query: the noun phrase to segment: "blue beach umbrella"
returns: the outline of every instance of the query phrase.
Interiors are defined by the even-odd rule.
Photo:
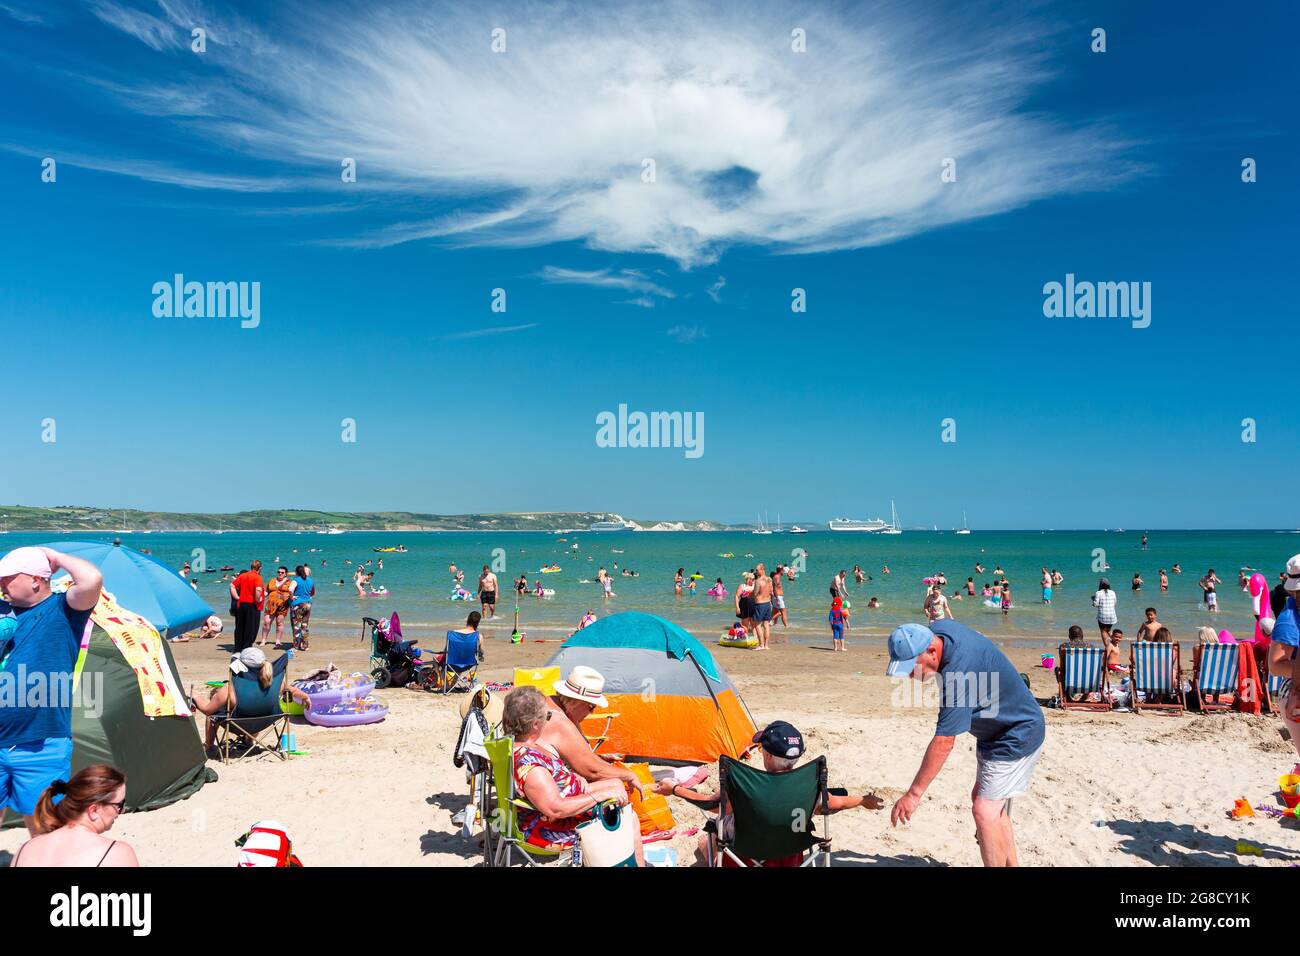
[[[100,542],[54,541],[42,546],[86,560],[98,567],[103,575],[105,589],[112,593],[120,605],[143,616],[165,637],[179,636],[200,626],[214,612],[174,569],[154,558],[123,546]]]

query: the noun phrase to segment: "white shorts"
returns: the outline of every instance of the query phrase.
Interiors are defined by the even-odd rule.
[[[988,800],[1008,800],[1028,791],[1033,773],[1042,750],[1041,746],[1031,754],[1021,758],[1010,760],[989,760],[977,755],[977,795]]]
[[[775,604],[777,610],[785,610],[786,605],[785,604],[784,597],[780,595],[776,595],[774,598]]]

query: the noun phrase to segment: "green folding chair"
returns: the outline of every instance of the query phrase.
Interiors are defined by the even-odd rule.
[[[768,861],[804,855],[800,867],[831,866],[829,827],[828,774],[825,756],[783,773],[768,773],[724,755],[719,759],[720,789],[724,807],[730,806],[735,832],[725,839],[714,819],[705,826],[709,836],[709,861],[711,866],[723,866],[726,859],[736,866],[749,867]],[[814,815],[820,806],[824,830],[820,836],[815,832]]]
[[[489,867],[510,867],[517,858],[529,867],[553,860],[572,862],[572,848],[540,847],[528,843],[518,826],[518,811],[534,808],[515,791],[513,768],[513,739],[508,736],[486,740],[484,745],[491,764],[490,772],[484,774],[480,807],[484,824],[484,862]]]

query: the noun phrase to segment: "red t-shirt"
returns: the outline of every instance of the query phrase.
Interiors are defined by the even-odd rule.
[[[250,570],[242,573],[236,577],[232,583],[238,595],[238,603],[256,603],[257,599],[256,590],[264,587],[263,579],[256,573]]]

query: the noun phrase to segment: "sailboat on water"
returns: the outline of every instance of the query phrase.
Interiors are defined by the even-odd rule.
[[[891,518],[890,525],[878,533],[889,535],[898,535],[902,533],[894,501],[891,499]]]
[[[966,514],[963,510],[963,524],[962,528],[956,530],[954,534],[963,535],[968,535],[971,533],[967,523]]]
[[[750,533],[758,535],[769,535],[773,533],[770,528],[767,527],[765,522],[761,516],[758,516],[758,526]]]

